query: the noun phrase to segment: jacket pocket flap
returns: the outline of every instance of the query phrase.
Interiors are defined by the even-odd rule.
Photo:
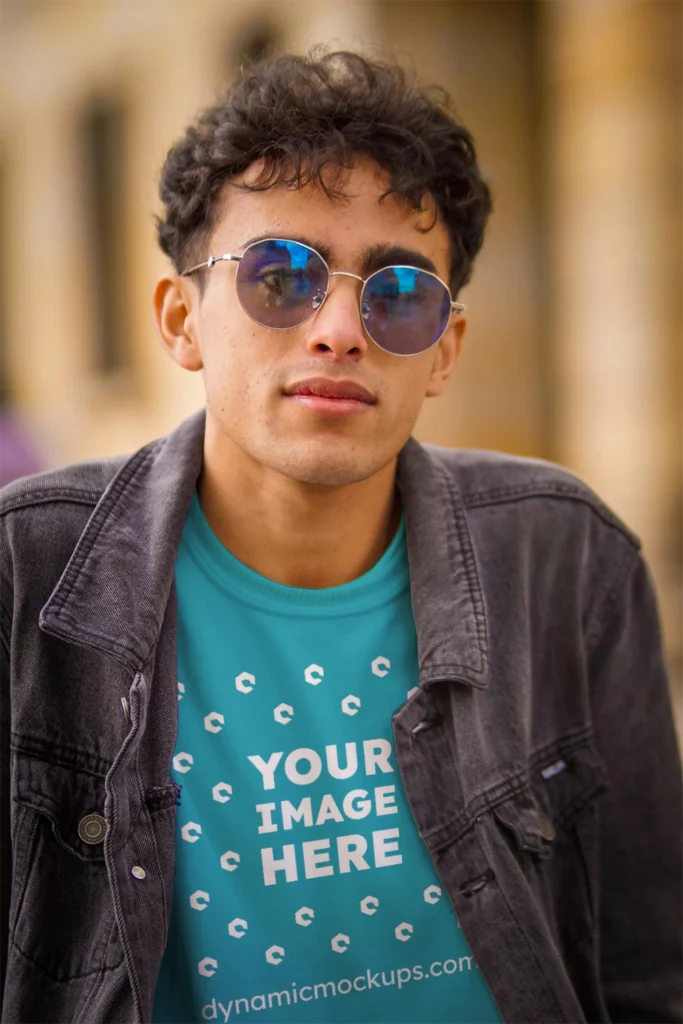
[[[103,843],[106,833],[106,824],[104,820],[105,790],[104,777],[45,761],[34,756],[18,754],[15,763],[15,800],[20,804],[42,815],[50,821],[54,833],[60,844],[81,859],[90,861],[103,859]],[[89,837],[89,841],[84,840],[83,836]]]
[[[599,759],[589,746],[582,746],[561,754],[555,751],[553,756],[541,756],[534,762],[529,785],[493,808],[494,817],[514,836],[518,848],[531,851],[541,856],[547,856],[556,840],[606,787],[604,769]]]
[[[532,773],[532,785],[537,801],[558,832],[569,827],[606,787],[604,766],[595,752],[589,745],[585,744],[564,752],[538,758]]]
[[[549,845],[555,838],[552,824],[535,800],[531,788],[527,788],[493,807],[493,813],[498,822],[506,828],[513,835],[519,849],[527,850],[545,857],[549,852]]]

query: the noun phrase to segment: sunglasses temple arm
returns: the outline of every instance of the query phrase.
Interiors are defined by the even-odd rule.
[[[200,269],[205,267],[210,268],[220,261],[240,261],[243,256],[226,253],[218,257],[211,257],[206,261],[196,265],[182,272],[180,276],[188,276]]]

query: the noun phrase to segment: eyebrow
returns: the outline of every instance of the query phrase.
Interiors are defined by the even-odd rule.
[[[402,246],[385,243],[378,243],[362,248],[360,256],[360,275],[366,277],[383,267],[405,265],[425,270],[438,276],[438,271],[433,261],[418,251]],[[328,265],[332,266],[334,261],[333,252],[329,245],[313,238],[299,235],[287,235],[287,240],[299,243],[315,250],[320,254]],[[242,243],[243,249],[256,242],[276,237],[270,234],[264,234],[249,239]]]
[[[366,248],[362,252],[362,275],[368,275],[384,267],[407,265],[428,271],[436,275],[437,269],[432,260],[420,252],[406,247],[384,243],[380,243]]]

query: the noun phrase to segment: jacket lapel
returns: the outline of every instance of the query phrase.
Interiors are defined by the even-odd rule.
[[[202,465],[205,415],[203,410],[182,423],[174,432],[142,448],[123,464],[100,498],[58,583],[40,614],[40,628],[67,641],[102,651],[137,672],[146,665],[158,639],[173,582],[175,560],[185,519]]]

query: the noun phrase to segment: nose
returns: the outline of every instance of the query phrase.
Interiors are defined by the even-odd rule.
[[[316,315],[309,321],[306,339],[307,350],[312,353],[331,352],[338,360],[351,355],[357,360],[367,354],[368,340],[363,327],[360,313],[359,302],[361,279],[350,273],[336,272],[330,275],[330,282],[326,298]]]

